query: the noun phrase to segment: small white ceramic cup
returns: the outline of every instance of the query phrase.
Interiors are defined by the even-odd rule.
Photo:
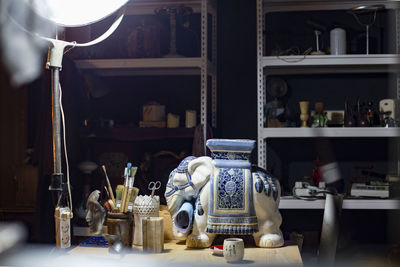
[[[243,239],[239,238],[229,238],[224,240],[223,247],[223,253],[224,257],[227,262],[237,262],[242,260],[244,255],[244,244]]]

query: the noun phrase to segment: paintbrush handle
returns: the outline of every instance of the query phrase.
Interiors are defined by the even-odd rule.
[[[125,205],[123,212],[128,212],[130,199],[131,197],[132,192],[132,188],[129,188],[127,193],[127,197]]]
[[[105,174],[106,180],[108,187],[108,188],[110,195],[111,199],[115,204],[116,202],[113,192],[108,176],[106,170],[105,165],[102,165],[102,168]]]
[[[127,194],[128,189],[125,185],[122,192],[122,197],[120,207],[120,212],[124,212],[125,207],[126,203]]]

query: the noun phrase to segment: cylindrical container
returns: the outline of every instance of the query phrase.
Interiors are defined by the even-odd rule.
[[[118,235],[120,238],[123,245],[129,247],[132,245],[133,229],[133,224],[132,213],[128,212],[129,213],[120,213],[108,212],[107,217],[107,224],[108,234],[113,235]]]
[[[244,256],[244,243],[243,239],[239,238],[229,238],[224,240],[223,247],[223,253],[224,257],[227,262],[237,262],[242,260]]]
[[[143,251],[157,253],[161,253],[164,248],[164,219],[161,217],[142,217],[142,229],[143,247]]]
[[[196,111],[194,110],[186,110],[186,114],[185,127],[187,128],[191,128],[196,127]]]
[[[334,55],[341,55],[346,54],[346,33],[344,29],[340,28],[334,28],[334,29],[330,31],[330,44],[331,54]]]
[[[145,217],[159,217],[159,207],[160,205],[159,196],[152,197],[147,195],[138,195],[134,203],[133,208],[135,227],[134,235],[133,244],[141,246],[143,245],[142,232],[142,219]]]
[[[167,118],[167,127],[170,128],[178,128],[179,126],[179,122],[180,118],[179,115],[174,114],[170,113],[168,113]]]

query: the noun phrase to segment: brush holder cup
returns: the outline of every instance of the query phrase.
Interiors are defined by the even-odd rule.
[[[142,232],[142,219],[149,217],[159,217],[159,211],[160,203],[159,196],[153,196],[153,197],[146,195],[139,195],[135,200],[133,207],[134,218],[135,228],[134,235],[133,244],[141,246],[143,245]]]
[[[120,213],[108,212],[107,217],[107,222],[106,220],[108,234],[113,235],[115,235],[119,236],[124,246],[129,247],[132,245],[134,228],[133,221],[133,217],[131,212],[125,213]]]

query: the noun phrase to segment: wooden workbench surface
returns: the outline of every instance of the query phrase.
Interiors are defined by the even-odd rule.
[[[148,267],[153,266],[190,266],[197,265],[201,266],[208,265],[220,265],[227,264],[223,256],[216,256],[212,254],[210,249],[187,249],[184,243],[175,241],[167,241],[164,245],[164,250],[162,253],[154,254],[143,253],[141,247],[134,247],[121,254],[110,254],[108,248],[80,247],[79,246],[72,249],[64,257],[76,256],[85,260],[105,261],[103,260],[111,261],[116,260],[123,265],[130,263],[134,266]],[[244,260],[238,263],[228,265],[239,265],[244,264],[245,266],[264,265],[302,266],[302,260],[297,245],[286,243],[284,247],[272,249],[252,247],[245,247]]]

